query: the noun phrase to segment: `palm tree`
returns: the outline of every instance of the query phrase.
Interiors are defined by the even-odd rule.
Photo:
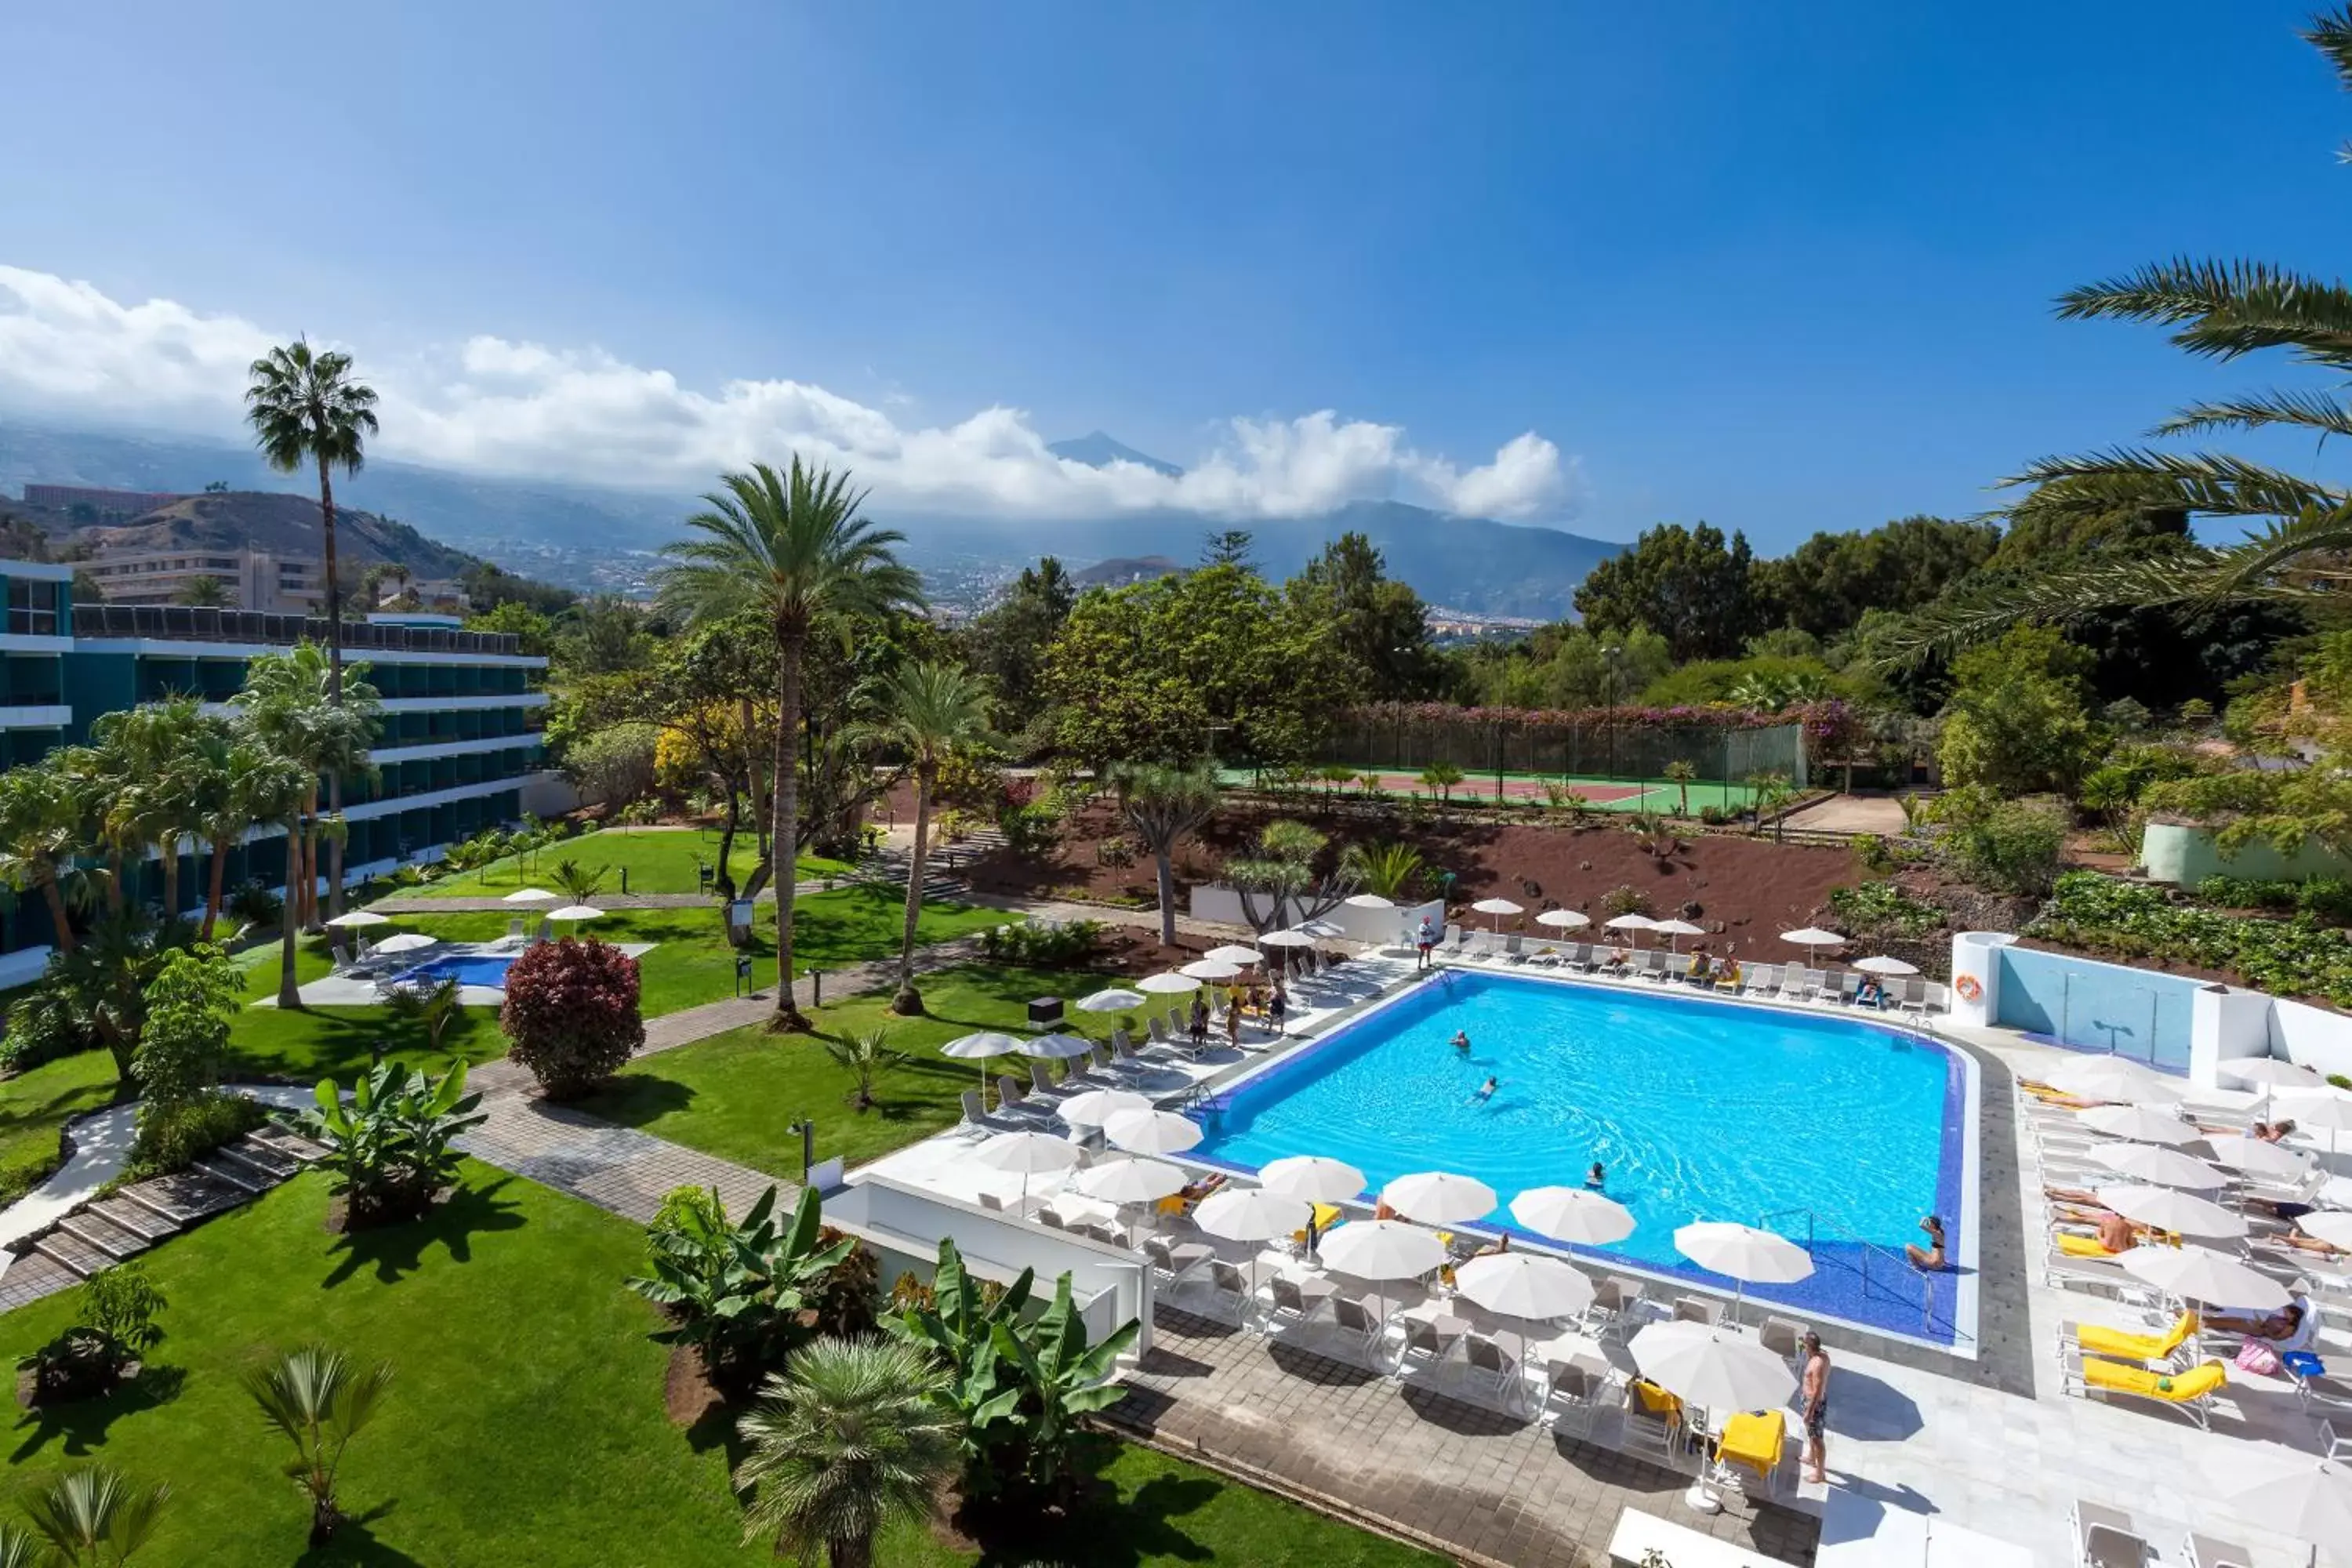
[[[875,1105],[874,1089],[878,1079],[905,1063],[906,1056],[888,1046],[889,1033],[887,1028],[879,1027],[837,1037],[819,1037],[827,1053],[834,1062],[852,1074],[855,1087],[851,1097],[855,1109],[862,1113]]]
[[[303,763],[313,774],[313,791],[304,808],[297,845],[289,848],[289,898],[296,904],[298,922],[309,930],[319,927],[316,887],[320,873],[318,846],[322,836],[329,843],[330,913],[340,913],[342,840],[339,834],[322,834],[316,802],[316,778],[323,775],[329,784],[331,809],[339,799],[341,778],[372,773],[368,753],[382,708],[364,665],[354,666],[336,699],[337,673],[317,645],[305,641],[284,653],[261,656],[249,663],[245,684],[234,700],[244,711],[256,734],[271,748]]]
[[[1449,762],[1440,762],[1433,763],[1423,770],[1419,778],[1421,784],[1436,793],[1441,812],[1447,804],[1451,789],[1459,786],[1465,780],[1464,770]]]
[[[1112,779],[1121,820],[1156,860],[1162,944],[1174,945],[1175,931],[1172,855],[1175,845],[1213,816],[1219,798],[1215,769],[1202,761],[1183,768],[1154,763],[1126,763],[1113,767]]]
[[[738,1487],[758,1489],[746,1512],[745,1542],[771,1541],[780,1555],[791,1550],[804,1565],[814,1565],[821,1553],[831,1568],[870,1568],[875,1538],[887,1524],[928,1514],[935,1485],[958,1463],[957,1419],[940,1402],[947,1378],[920,1347],[892,1340],[825,1338],[793,1353],[783,1374],[767,1378],[761,1404],[737,1424],[751,1451],[735,1474]]]
[[[234,604],[226,584],[220,577],[205,574],[192,578],[174,594],[174,601],[180,605],[193,606],[227,607]]]
[[[914,983],[913,959],[929,846],[929,836],[933,795],[941,764],[957,750],[977,746],[988,740],[990,698],[982,682],[961,667],[941,663],[914,663],[902,667],[886,687],[887,715],[877,730],[911,753],[917,787],[914,837],[906,897],[898,981],[892,1010],[904,1015],[920,1015],[924,1006]]]
[[[1689,815],[1689,785],[1697,776],[1696,769],[1689,761],[1675,759],[1665,763],[1662,770],[1663,777],[1677,785],[1679,792],[1679,816],[1686,818]]]
[[[873,527],[859,513],[865,493],[850,490],[848,475],[803,464],[796,455],[784,476],[764,464],[722,476],[722,489],[705,496],[709,507],[687,521],[700,535],[665,547],[671,563],[657,576],[661,598],[694,622],[715,621],[756,609],[768,623],[774,644],[778,723],[774,752],[772,862],[777,892],[777,1001],[772,1027],[807,1027],[793,995],[793,925],[798,837],[798,780],[803,658],[821,617],[856,613],[883,614],[920,604],[920,578],[893,552],[904,537],[896,531]]]
[[[439,1055],[447,1028],[463,1016],[462,983],[453,974],[434,982],[404,984],[392,988],[383,1000],[386,1013],[393,1018],[414,1023],[423,1031],[429,1052]]]
[[[2123,446],[2101,452],[2043,458],[2009,482],[2039,486],[2029,503],[2047,513],[2230,517],[2262,521],[2241,542],[2126,552],[1996,592],[1966,595],[1917,616],[1888,647],[1889,659],[1915,658],[1999,634],[2022,616],[2063,622],[2116,608],[2176,606],[2194,612],[2256,601],[2296,605],[2319,617],[2341,619],[2352,539],[2352,492],[2231,454]],[[2194,355],[2225,362],[2271,348],[2338,373],[2352,371],[2352,288],[2253,260],[2192,260],[2184,257],[2070,290],[2057,301],[2061,319],[2115,319],[2168,326],[2172,342]],[[2352,400],[2337,390],[2271,390],[2192,405],[2154,428],[2158,437],[2280,426],[2324,440],[2352,435]],[[2302,36],[2326,58],[2343,87],[2352,90],[2352,5],[2315,16]]]
[[[309,1542],[315,1547],[326,1542],[343,1520],[334,1499],[337,1471],[349,1443],[368,1424],[394,1373],[385,1363],[362,1372],[353,1367],[341,1352],[314,1345],[293,1352],[247,1376],[247,1389],[261,1410],[266,1424],[289,1437],[298,1455],[287,1470],[310,1497],[313,1510]]]
[[[134,855],[154,850],[161,868],[165,921],[177,920],[183,912],[177,889],[181,840],[200,828],[196,775],[190,764],[205,722],[196,699],[180,696],[101,715],[90,727],[98,759],[94,780],[104,799],[99,810],[104,838],[131,846]]]
[[[70,870],[74,855],[82,843],[80,794],[52,754],[51,758],[0,772],[0,883],[19,895],[37,889],[50,915],[59,952],[70,954],[77,942],[66,907],[61,880]]]
[[[352,378],[351,357],[339,352],[314,353],[304,337],[273,349],[248,367],[247,416],[260,451],[275,470],[291,475],[311,463],[319,478],[328,631],[328,696],[331,706],[344,703],[341,605],[331,470],[338,467],[353,476],[363,467],[365,440],[378,431],[375,391]],[[341,845],[331,848],[330,913],[341,914]],[[341,813],[341,775],[328,774],[329,812]]]
[[[145,1544],[172,1490],[163,1483],[144,1490],[134,1489],[121,1473],[101,1465],[69,1472],[27,1500],[26,1509],[37,1530],[50,1544],[50,1560],[75,1568],[108,1568],[126,1562]]]
[[[1394,901],[1402,901],[1426,868],[1421,853],[1410,845],[1390,842],[1359,849],[1352,865],[1367,891]]]
[[[1788,775],[1776,770],[1751,773],[1748,782],[1753,793],[1756,834],[1759,835],[1766,816],[1777,810],[1793,798],[1796,793]],[[1775,842],[1784,842],[1785,816],[1775,819]]]
[[[610,868],[608,864],[600,864],[593,868],[585,868],[573,858],[564,858],[552,868],[551,879],[561,891],[574,904],[584,903],[600,892]]]
[[[247,823],[271,822],[282,825],[286,839],[287,877],[281,908],[279,1008],[291,1009],[301,1006],[297,973],[297,941],[300,927],[297,882],[301,864],[301,837],[305,817],[315,792],[317,775],[305,763],[262,742],[255,747],[247,770],[236,781],[237,817]],[[208,904],[208,920],[216,903],[219,886],[219,838],[215,838],[215,868],[213,879],[214,904]]]

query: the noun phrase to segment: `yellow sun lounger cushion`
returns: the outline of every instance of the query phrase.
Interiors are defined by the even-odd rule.
[[[2119,1256],[2105,1247],[2095,1237],[2063,1231],[2054,1232],[2054,1242],[2061,1254],[2068,1257],[2109,1258]]]
[[[2200,1322],[2196,1311],[2184,1311],[2167,1332],[2160,1336],[2133,1332],[2095,1324],[2077,1325],[2076,1342],[2084,1352],[2126,1360],[2158,1361],[2169,1358],[2197,1332]]]
[[[1313,1205],[1314,1222],[1318,1234],[1328,1234],[1333,1226],[1343,1217],[1343,1211],[1335,1205],[1318,1203]],[[1292,1233],[1292,1239],[1303,1247],[1307,1241],[1307,1231],[1302,1228]]]
[[[1717,1459],[1748,1467],[1769,1478],[1778,1467],[1786,1442],[1787,1426],[1785,1415],[1781,1411],[1740,1413],[1728,1418],[1717,1445]]]
[[[2215,1359],[2179,1374],[2167,1373],[2110,1361],[2088,1359],[2082,1363],[2084,1384],[2090,1387],[2179,1404],[2189,1403],[2215,1393],[2226,1384],[2225,1363]]]

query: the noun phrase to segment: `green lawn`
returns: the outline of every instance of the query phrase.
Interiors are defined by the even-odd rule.
[[[118,1396],[17,1418],[1,1510],[65,1469],[96,1460],[175,1491],[142,1563],[205,1563],[210,1568],[530,1564],[535,1568],[679,1568],[772,1562],[765,1549],[741,1547],[721,1427],[677,1428],[661,1408],[666,1349],[647,1340],[656,1314],[620,1283],[642,1260],[637,1226],[525,1181],[469,1163],[459,1195],[427,1221],[350,1240],[325,1233],[326,1182],[314,1173],[154,1251],[147,1267],[170,1300],[165,1340],[139,1386]],[[1105,1473],[1119,1494],[1062,1540],[983,1560],[1005,1563],[1040,1560],[1131,1568],[1173,1563],[1314,1562],[1330,1568],[1376,1568],[1435,1561],[1154,1453],[1118,1448]],[[354,1520],[325,1550],[306,1550],[307,1508],[279,1469],[290,1447],[263,1426],[239,1380],[276,1352],[316,1341],[396,1369],[376,1418],[342,1462],[341,1500]],[[28,1352],[71,1320],[70,1294],[0,1316],[0,1351]],[[877,1557],[880,1568],[957,1568],[975,1561],[916,1528],[893,1532]]]
[[[60,1130],[68,1121],[109,1104],[113,1099],[118,1079],[111,1054],[99,1049],[46,1063],[0,1083],[0,1202],[11,1201],[46,1179],[58,1163]]]
[[[720,838],[717,831],[609,827],[584,834],[532,854],[526,864],[520,857],[505,857],[483,868],[403,891],[427,897],[497,897],[530,884],[556,890],[550,878],[556,864],[568,858],[586,868],[608,867],[605,891],[620,892],[625,869],[628,892],[691,894],[700,891],[697,866],[716,864]],[[729,860],[739,886],[748,879],[758,860],[751,834],[739,834]],[[848,874],[847,862],[803,854],[797,860],[802,880]]]
[[[906,1019],[887,1012],[888,994],[874,993],[818,1009],[813,1016],[820,1034],[836,1037],[882,1025],[908,1060],[877,1085],[877,1108],[859,1114],[847,1102],[854,1080],[814,1040],[747,1027],[642,1058],[582,1107],[588,1111],[748,1165],[798,1179],[800,1142],[789,1125],[805,1114],[815,1121],[817,1159],[840,1156],[852,1166],[919,1140],[960,1120],[960,1091],[975,1087],[980,1074],[976,1064],[940,1057],[938,1048],[950,1038],[982,1028],[1025,1029],[1025,1003],[1040,994],[1083,995],[1108,982],[1096,974],[971,964],[924,976],[919,982],[929,1016]],[[1105,1039],[1118,1017],[1070,1011],[1070,1028]],[[1010,1058],[989,1069],[1027,1071],[1027,1060]]]
[[[243,1008],[232,1026],[232,1054],[250,1071],[300,1080],[350,1074],[370,1062],[379,1041],[390,1056],[423,1063],[459,1051],[474,1061],[497,1058],[506,1049],[492,1008],[467,1009],[436,1058],[415,1026],[402,1026],[376,1006],[323,1007],[287,1013],[274,1007]],[[648,1018],[734,994],[737,951],[726,943],[722,911],[716,906],[688,909],[616,910],[582,928],[609,942],[655,943],[640,963],[641,1007]],[[795,905],[796,955],[802,972],[894,956],[904,919],[901,896],[861,885],[801,899]],[[505,934],[511,917],[497,911],[457,911],[397,918],[398,927],[458,941],[485,941]],[[998,911],[933,903],[926,907],[918,927],[919,942],[939,942],[1014,918]],[[279,950],[268,944],[242,955],[248,1000],[276,995]],[[772,915],[754,924],[750,948],[755,982],[772,981]],[[326,973],[331,962],[323,941],[305,938],[298,949],[298,975],[305,983]]]

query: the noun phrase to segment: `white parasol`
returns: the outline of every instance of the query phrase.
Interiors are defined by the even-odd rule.
[[[1538,923],[1558,929],[1574,929],[1590,925],[1590,917],[1580,911],[1555,908],[1539,912],[1536,917]]]
[[[502,897],[501,902],[520,905],[558,902],[561,895],[546,889],[536,888],[525,888]]]
[[[1106,1141],[1117,1147],[1140,1154],[1161,1154],[1181,1152],[1196,1145],[1203,1135],[1200,1125],[1175,1112],[1146,1110],[1119,1112],[1102,1123]]]
[[[355,929],[393,923],[388,916],[368,910],[355,910],[328,921],[324,923],[331,928]]]
[[[1496,1208],[1498,1197],[1491,1187],[1470,1177],[1444,1172],[1425,1172],[1402,1175],[1389,1182],[1380,1194],[1383,1202],[1401,1214],[1426,1224],[1445,1224],[1482,1219]]]
[[[1235,944],[1227,944],[1210,950],[1203,955],[1204,959],[1247,967],[1264,963],[1265,955],[1256,948]]]
[[[1902,960],[1885,955],[1871,955],[1854,962],[1849,966],[1856,970],[1883,975],[1896,976],[1917,975],[1920,972],[1916,966]]]
[[[2100,1106],[2075,1113],[2075,1121],[2105,1135],[2139,1142],[2178,1147],[2196,1141],[2202,1136],[2200,1129],[2179,1116],[2137,1105]]]
[[[1371,910],[1392,910],[1398,907],[1393,900],[1374,893],[1362,893],[1347,898],[1344,902],[1347,907]]]
[[[975,1060],[979,1065],[981,1095],[983,1107],[986,1100],[986,1061],[994,1057],[1019,1054],[1024,1042],[1019,1037],[998,1031],[981,1031],[957,1037],[940,1047],[942,1055],[952,1058]]]
[[[404,932],[388,937],[374,944],[373,951],[378,953],[397,953],[415,951],[437,945],[440,939],[415,932]]]
[[[1654,922],[1651,929],[1654,931],[1668,934],[1670,938],[1670,950],[1678,951],[1678,938],[1683,935],[1706,935],[1705,928],[1681,919],[1670,919]]]
[[[2068,1060],[2052,1070],[2045,1079],[2051,1087],[2082,1098],[2135,1103],[2174,1102],[2181,1098],[2183,1085],[2143,1064],[2114,1056],[2083,1056]]]
[[[1781,940],[1802,946],[1806,949],[1806,963],[1809,968],[1816,962],[1815,950],[1821,948],[1834,949],[1845,945],[1847,939],[1840,933],[1821,928],[1806,927],[1797,931],[1780,933]]]
[[[1093,1042],[1082,1037],[1066,1033],[1056,1033],[1022,1040],[1019,1053],[1027,1058],[1045,1059],[1069,1059],[1088,1055],[1093,1051]]]
[[[1135,989],[1150,994],[1173,994],[1195,991],[1200,988],[1200,982],[1182,973],[1163,973],[1148,976],[1137,982]]]
[[[1138,1158],[1106,1162],[1089,1168],[1076,1178],[1074,1184],[1082,1194],[1119,1205],[1156,1202],[1180,1192],[1187,1184],[1187,1174],[1179,1168],[1157,1161]]]
[[[2231,1239],[2245,1237],[2249,1228],[2246,1219],[2209,1200],[2167,1187],[2140,1184],[2102,1185],[2095,1190],[2100,1204],[2129,1221],[2163,1231],[2205,1238]]]
[[[1479,1256],[1455,1268],[1456,1294],[1489,1310],[1521,1321],[1551,1321],[1584,1311],[1594,1301],[1594,1287],[1585,1275],[1561,1259],[1538,1254],[1508,1251]],[[1526,1354],[1526,1335],[1522,1330],[1517,1349],[1520,1360]]]
[[[1279,1158],[1260,1168],[1259,1178],[1266,1191],[1325,1204],[1346,1202],[1360,1196],[1367,1184],[1363,1172],[1352,1165],[1329,1157],[1306,1155]]]
[[[1757,1341],[1703,1323],[1675,1321],[1650,1324],[1635,1333],[1626,1344],[1642,1376],[1688,1403],[1715,1412],[1775,1408],[1787,1404],[1796,1386],[1789,1363]],[[1685,1503],[1699,1512],[1720,1510],[1703,1465],[1685,1495]]]
[[[1123,1012],[1144,1005],[1147,999],[1140,993],[1120,987],[1110,987],[1080,999],[1075,1004],[1078,1010],[1093,1014],[1103,1014]]]
[[[2258,1311],[2274,1310],[2289,1304],[2291,1297],[2284,1285],[2241,1262],[2206,1247],[2187,1246],[2177,1248],[2163,1247],[2135,1247],[2116,1258],[2116,1266],[2143,1281],[2182,1300]]]
[[[1509,1209],[1515,1219],[1532,1231],[1564,1242],[1602,1246],[1625,1238],[1636,1226],[1634,1216],[1623,1205],[1594,1190],[1562,1186],[1543,1186],[1521,1192],[1512,1202]]]
[[[1305,1200],[1259,1188],[1227,1188],[1212,1194],[1196,1207],[1193,1217],[1198,1227],[1206,1234],[1234,1241],[1263,1241],[1286,1236],[1304,1228],[1312,1215],[1312,1205]]]
[[[1149,1110],[1152,1104],[1148,1097],[1132,1091],[1110,1089],[1098,1089],[1080,1092],[1061,1101],[1055,1111],[1058,1119],[1073,1126],[1100,1126],[1113,1116],[1129,1111]]]
[[[1813,1261],[1808,1251],[1777,1233],[1736,1222],[1703,1221],[1685,1225],[1673,1233],[1676,1249],[1702,1268],[1733,1278],[1738,1284],[1734,1308],[1736,1317],[1747,1283],[1788,1283],[1805,1279],[1813,1272]]]
[[[2314,1543],[2352,1542],[2352,1469],[2337,1460],[2266,1444],[2253,1447],[2236,1445],[2215,1455],[2219,1474],[2213,1484],[2242,1517],[2260,1521],[2264,1527]]]
[[[583,904],[572,904],[563,906],[550,911],[546,917],[550,921],[565,922],[583,921],[605,917],[605,910]]]
[[[1496,897],[1477,900],[1469,907],[1475,912],[1488,914],[1494,918],[1496,931],[1499,931],[1500,918],[1508,915],[1517,915],[1524,912],[1524,906],[1507,899]]]
[[[1401,1221],[1360,1220],[1337,1227],[1323,1239],[1320,1251],[1326,1268],[1380,1285],[1391,1281],[1416,1279],[1433,1271],[1445,1262],[1445,1248],[1433,1233]],[[1385,1290],[1380,1292],[1380,1316],[1385,1321]]]
[[[1017,1173],[1022,1176],[1022,1197],[1025,1205],[1029,1178],[1033,1175],[1066,1171],[1077,1163],[1081,1154],[1076,1146],[1059,1137],[1034,1131],[1019,1131],[995,1135],[977,1147],[973,1157],[983,1166],[1007,1173]]]
[[[1300,948],[1313,946],[1317,938],[1304,931],[1297,930],[1279,930],[1265,933],[1257,939],[1262,947]]]
[[[2095,1146],[2085,1152],[2084,1158],[2135,1181],[2200,1191],[2215,1191],[2226,1185],[2229,1178],[2218,1167],[2177,1150],[2145,1144],[2124,1143]]]
[[[1241,970],[1238,965],[1225,961],[1205,958],[1181,966],[1179,973],[1198,981],[1213,982],[1231,980],[1239,976]]]
[[[2296,1221],[2297,1226],[2314,1237],[2334,1247],[2352,1250],[2352,1211],[2323,1211],[2300,1215]]]
[[[1604,922],[1604,929],[1621,931],[1631,931],[1636,933],[1634,945],[1639,946],[1638,932],[1653,929],[1655,923],[1648,917],[1634,913],[1627,913],[1615,916]]]
[[[2311,1156],[2244,1133],[2209,1134],[2203,1141],[2214,1163],[2248,1174],[2297,1180],[2308,1174],[2312,1163]]]

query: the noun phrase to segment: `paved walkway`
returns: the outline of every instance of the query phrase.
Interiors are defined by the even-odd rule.
[[[1106,1414],[1114,1424],[1282,1489],[1325,1500],[1376,1525],[1438,1545],[1466,1561],[1519,1568],[1579,1568],[1607,1561],[1607,1546],[1622,1508],[1632,1506],[1788,1563],[1811,1563],[1820,1527],[1810,1515],[1730,1494],[1723,1512],[1706,1518],[1680,1504],[1690,1476],[1419,1386],[1399,1384],[1360,1365],[1245,1335],[1235,1329],[1160,1306],[1154,1315],[1155,1346],[1128,1380],[1130,1395]]]

